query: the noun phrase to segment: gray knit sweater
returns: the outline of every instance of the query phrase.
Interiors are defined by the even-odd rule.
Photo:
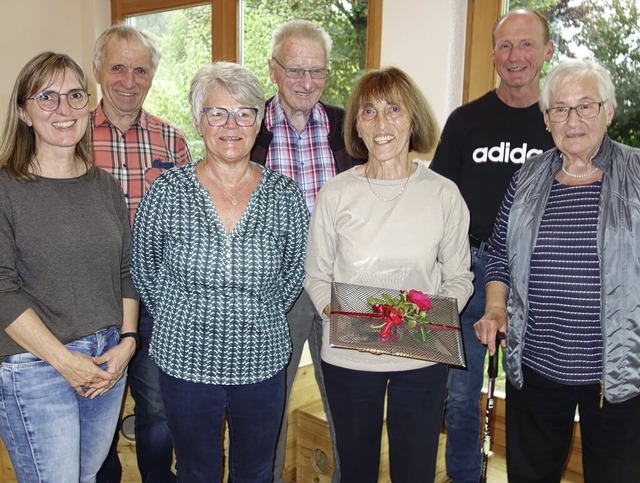
[[[96,170],[95,175],[86,175],[71,179],[38,178],[32,182],[17,181],[9,178],[4,168],[0,172],[0,360],[9,355],[24,352],[3,330],[29,308],[33,309],[57,338],[66,343],[113,325],[121,327],[123,314],[122,298],[138,299],[129,274],[130,256],[130,229],[124,197],[116,179],[102,170]]]

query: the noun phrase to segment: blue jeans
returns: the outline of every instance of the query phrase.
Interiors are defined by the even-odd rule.
[[[128,379],[131,394],[134,400],[136,455],[142,483],[175,483],[176,477],[172,471],[173,455],[173,446],[159,387],[159,369],[148,353],[152,334],[153,320],[145,308],[141,303],[138,330],[141,340],[141,345],[129,364]],[[118,432],[117,430],[110,451],[98,476],[97,483],[120,483],[122,470],[117,453]]]
[[[322,362],[327,392],[334,419],[343,483],[378,483],[385,400],[387,395],[387,428],[389,444],[390,481],[405,483],[422,483],[433,481],[435,477],[437,454],[444,402],[447,369],[446,365],[438,364],[415,370],[383,372],[375,372],[351,370]]]
[[[336,483],[341,481],[338,454],[335,444],[335,434],[333,422],[328,404],[321,365],[322,329],[322,319],[316,310],[307,292],[303,290],[287,315],[292,343],[292,354],[286,369],[286,384],[285,407],[277,443],[274,470],[274,482],[282,482],[282,473],[284,465],[285,455],[289,399],[302,354],[304,345],[307,340],[314,368],[314,372],[327,418],[333,449],[334,472],[332,482]]]
[[[467,369],[450,368],[448,380],[448,392],[445,413],[445,424],[447,433],[446,454],[446,463],[447,475],[456,483],[478,483],[481,469],[481,444],[480,429],[481,425],[480,404],[486,348],[476,338],[473,326],[481,318],[485,311],[485,271],[487,260],[484,243],[480,248],[472,248],[472,270],[475,276],[474,283],[474,293],[461,314],[461,324]]]
[[[284,404],[285,384],[285,372],[283,368],[273,377],[255,384],[237,385],[220,385],[197,383],[173,377],[160,370],[160,386],[175,447],[178,481],[182,483],[209,483],[221,480],[223,472],[223,423],[226,416],[229,433],[229,481],[236,483],[271,483],[273,476],[273,458]]]
[[[29,353],[22,353],[7,357],[0,367],[1,380],[0,409],[0,435],[5,443],[16,473],[17,480],[21,482],[94,482],[98,471],[109,450],[119,414],[126,378],[122,377],[110,391],[93,399],[81,397],[75,391],[52,366]],[[111,327],[65,345],[71,351],[94,357],[101,355],[119,342],[119,330],[115,327]]]

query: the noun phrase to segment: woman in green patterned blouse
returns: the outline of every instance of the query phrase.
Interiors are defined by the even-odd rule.
[[[160,369],[160,384],[176,454],[179,480],[193,482],[219,481],[222,471],[223,419],[227,420],[230,433],[229,471],[235,481],[271,481],[276,438],[284,407],[285,367],[292,349],[285,315],[301,290],[309,213],[298,188],[292,180],[251,162],[250,155],[264,112],[264,95],[256,76],[238,64],[219,62],[201,68],[192,81],[190,97],[194,122],[206,145],[206,158],[166,172],[156,180],[139,207],[135,218],[132,271],[137,290],[155,321],[150,354]]]

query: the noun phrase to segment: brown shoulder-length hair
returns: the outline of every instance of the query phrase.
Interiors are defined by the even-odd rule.
[[[420,153],[426,153],[432,150],[438,142],[440,131],[436,118],[430,105],[421,91],[409,75],[397,67],[388,67],[368,71],[357,81],[347,105],[344,124],[344,135],[346,148],[351,157],[358,159],[367,159],[369,153],[364,143],[358,134],[356,125],[360,109],[367,103],[377,100],[383,100],[396,103],[401,102],[408,111],[411,118],[411,135],[408,150]]]
[[[20,117],[20,113],[29,98],[46,89],[69,69],[76,75],[83,89],[87,90],[87,78],[81,67],[67,55],[48,51],[38,54],[23,67],[17,78],[11,95],[4,127],[0,144],[0,168],[5,168],[9,176],[15,179],[26,180],[34,180],[33,169],[36,156],[36,137],[33,127],[27,125]],[[84,135],[76,146],[75,153],[86,165],[88,174],[93,172],[94,164],[91,139],[91,129],[89,125]]]

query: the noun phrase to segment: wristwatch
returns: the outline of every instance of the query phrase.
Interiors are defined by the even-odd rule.
[[[124,339],[129,337],[134,339],[136,343],[136,349],[139,349],[141,344],[141,340],[139,334],[136,332],[125,332],[120,335],[120,340]]]

